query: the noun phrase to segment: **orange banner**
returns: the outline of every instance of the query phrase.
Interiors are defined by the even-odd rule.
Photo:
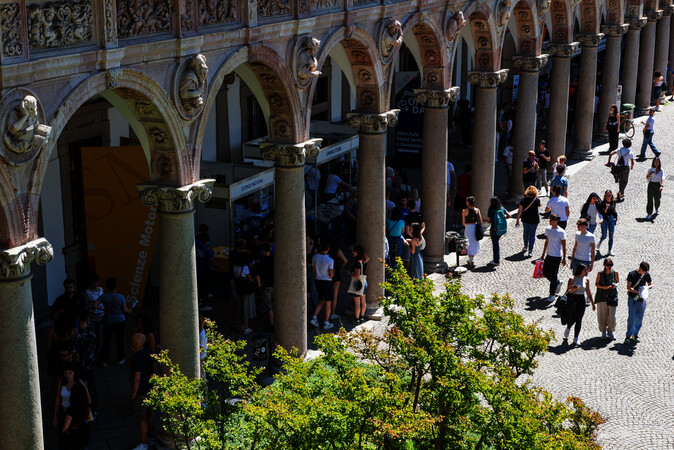
[[[105,290],[104,280],[110,277],[117,277],[117,291],[125,296],[129,303],[137,302],[142,303],[151,265],[159,222],[156,205],[149,208],[140,201],[136,188],[136,183],[147,182],[150,178],[148,164],[142,147],[126,146],[124,147],[86,147],[81,150],[89,262],[91,270],[97,272],[101,279],[101,284]]]

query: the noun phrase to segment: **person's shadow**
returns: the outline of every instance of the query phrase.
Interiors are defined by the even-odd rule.
[[[612,351],[616,351],[619,355],[631,357],[633,356],[636,348],[635,344],[627,344],[619,342],[615,342],[613,347],[608,349]]]
[[[604,348],[608,346],[612,341],[598,337],[594,337],[583,341],[580,347],[584,350],[596,350]]]
[[[525,300],[526,305],[525,309],[528,311],[542,310],[546,310],[550,308],[554,303],[550,303],[546,299],[539,296],[533,296],[535,297],[530,297]]]
[[[556,355],[562,355],[566,353],[570,350],[576,348],[576,346],[573,346],[568,343],[568,340],[563,340],[559,345],[555,346],[550,345],[548,348],[548,351]]]
[[[484,273],[495,272],[497,266],[491,265],[484,265],[486,266],[475,267],[474,269],[470,270],[475,273]]]
[[[516,262],[523,261],[527,259],[530,259],[532,257],[528,257],[527,254],[520,251],[510,256],[505,257],[504,259],[508,261]]]

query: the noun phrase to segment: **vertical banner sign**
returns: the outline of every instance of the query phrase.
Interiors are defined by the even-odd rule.
[[[105,290],[104,280],[110,277],[116,277],[118,282],[117,291],[125,296],[128,302],[143,301],[145,287],[147,283],[158,229],[158,214],[156,205],[148,207],[141,202],[136,187],[136,183],[147,182],[150,177],[147,160],[141,147],[126,146],[122,147],[87,147],[81,149],[83,172],[83,179],[89,263],[90,268],[98,273]]]
[[[414,157],[414,160],[419,164],[423,140],[423,106],[416,102],[414,95],[414,89],[420,87],[419,75],[415,74],[398,92],[395,98],[395,108],[400,109],[399,118],[398,123],[394,129],[395,137],[395,148],[399,156],[408,157]]]

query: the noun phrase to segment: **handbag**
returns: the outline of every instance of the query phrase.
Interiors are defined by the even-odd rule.
[[[363,295],[363,293],[366,283],[367,276],[362,274],[363,270],[363,265],[361,261],[360,265],[361,271],[361,275],[358,277],[352,277],[347,292],[355,296]]]
[[[426,241],[424,237],[422,235],[422,240],[420,246],[418,247],[421,251],[425,250],[426,246]]]
[[[484,235],[484,231],[480,223],[476,223],[475,226],[475,237],[477,241],[479,241],[483,239]]]
[[[239,275],[235,280],[235,289],[237,294],[241,296],[249,295],[253,293],[253,284],[249,281],[247,277],[242,276],[243,268],[242,266]]]
[[[537,260],[535,264],[534,269],[533,278],[536,279],[544,278],[543,269],[544,265],[544,261],[542,260]]]

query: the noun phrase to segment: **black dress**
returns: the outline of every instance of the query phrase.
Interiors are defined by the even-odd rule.
[[[606,125],[606,128],[608,132],[609,142],[609,151],[617,150],[618,146],[618,131],[619,121],[618,117],[612,117],[609,115]]]

